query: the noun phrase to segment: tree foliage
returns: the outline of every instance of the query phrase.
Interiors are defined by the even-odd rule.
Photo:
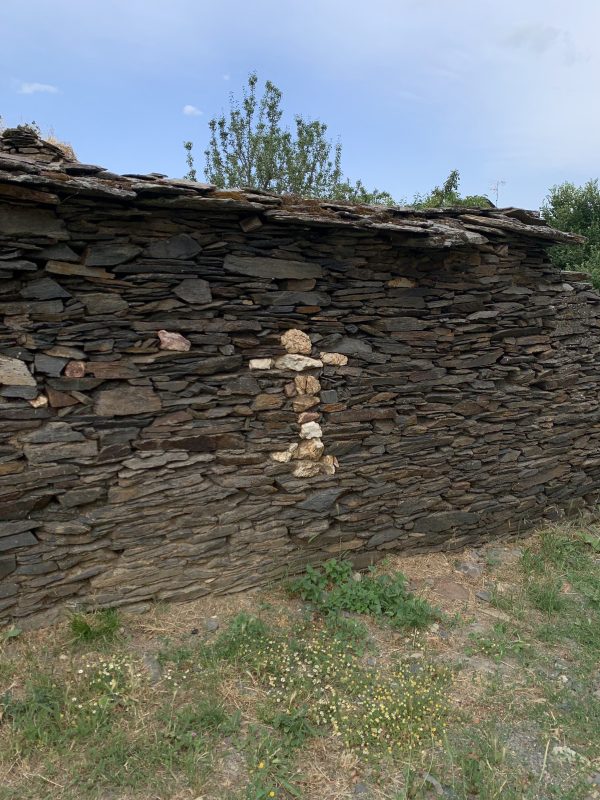
[[[494,205],[487,196],[481,195],[475,195],[462,197],[459,192],[460,180],[460,174],[458,170],[453,169],[441,187],[435,187],[428,195],[416,195],[414,199],[413,206],[417,208],[473,207],[491,207]]]
[[[283,124],[282,93],[271,81],[266,81],[262,95],[257,95],[258,79],[254,71],[249,77],[240,102],[231,94],[229,112],[209,120],[210,142],[205,152],[205,176],[209,181],[222,188],[247,187],[282,194],[289,194],[365,203],[379,203],[394,204],[390,194],[376,189],[369,192],[361,181],[352,182],[343,176],[341,163],[342,147],[340,142],[333,144],[327,137],[327,125],[317,120],[308,120],[300,115],[295,115],[293,131]],[[196,180],[197,176],[193,153],[193,142],[184,142],[189,179]]]
[[[552,186],[541,208],[543,218],[552,226],[562,230],[586,236],[587,241],[580,245],[558,245],[550,249],[551,260],[562,269],[588,272],[595,286],[600,288],[600,191],[597,178],[579,187],[570,182]]]

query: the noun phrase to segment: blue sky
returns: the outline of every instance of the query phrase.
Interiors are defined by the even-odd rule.
[[[0,0],[0,113],[6,126],[34,120],[74,146],[80,161],[99,164],[119,172],[162,172],[178,178],[186,172],[182,140],[193,139],[199,162],[207,139],[207,120],[227,107],[229,92],[239,93],[251,69],[276,83],[284,93],[284,110],[327,122],[332,139],[342,140],[346,174],[407,200],[441,182],[452,168],[460,169],[464,193],[490,193],[492,184],[501,180],[499,204],[537,208],[551,185],[568,179],[578,183],[600,175],[598,87],[600,83],[599,0],[383,0],[57,0]]]

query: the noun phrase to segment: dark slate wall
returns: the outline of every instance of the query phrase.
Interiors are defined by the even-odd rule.
[[[393,548],[455,547],[521,530],[525,523],[593,499],[599,484],[599,298],[580,277],[552,271],[539,248],[515,241],[449,253],[406,250],[369,233],[266,223],[218,203],[208,212],[169,208],[166,200],[151,200],[135,208],[73,197],[47,209],[25,204],[0,204],[0,385],[0,620],[48,621],[65,604],[127,605],[243,589],[331,554],[348,553],[361,565]]]

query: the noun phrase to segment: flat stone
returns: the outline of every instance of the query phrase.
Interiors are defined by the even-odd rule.
[[[0,384],[11,386],[23,386],[36,387],[36,381],[23,361],[5,356],[0,355]]]
[[[66,508],[72,508],[94,502],[107,496],[105,487],[91,487],[87,489],[77,489],[66,492],[58,497],[59,503]]]
[[[34,361],[36,373],[38,372],[57,377],[60,375],[68,360],[64,358],[58,358],[45,355],[40,353],[36,353]]]
[[[287,279],[285,286],[288,290],[293,291],[298,291],[302,292],[306,291],[310,291],[315,288],[316,284],[316,280],[313,278],[309,279]]]
[[[249,276],[274,279],[283,278],[317,278],[322,276],[322,270],[320,266],[313,263],[261,257],[246,257],[227,255],[224,261],[223,266],[226,271]]]
[[[339,396],[337,391],[333,390],[322,390],[320,396],[320,400],[324,403],[330,404],[337,403]]]
[[[241,366],[242,360],[241,356],[233,355],[235,356],[221,356],[199,359],[194,368],[194,372],[199,375],[210,375],[222,372],[230,372],[236,370]]]
[[[63,408],[79,404],[81,402],[72,395],[60,391],[48,386],[46,389],[49,403],[52,408]]]
[[[469,600],[470,594],[467,588],[449,579],[441,579],[435,582],[433,589],[437,595],[444,599],[454,601],[465,602]]]
[[[70,262],[78,262],[80,257],[68,244],[61,242],[45,248],[38,252],[38,257],[47,260],[54,260]]]
[[[178,297],[191,304],[206,304],[212,302],[212,295],[208,281],[201,279],[186,279],[176,286],[173,291]]]
[[[45,444],[26,444],[23,449],[25,456],[31,464],[36,464],[67,460],[87,459],[97,455],[98,451],[97,441],[92,440],[80,442],[53,442]]]
[[[345,490],[334,488],[315,492],[306,499],[296,504],[295,509],[318,512],[323,512],[328,511],[335,503]]]
[[[289,306],[302,306],[319,308],[331,305],[331,299],[328,294],[316,292],[301,292],[273,291],[260,295],[258,298],[260,304],[270,306],[280,306],[284,307]]]
[[[108,241],[90,245],[87,249],[85,259],[85,265],[88,267],[98,267],[115,266],[130,261],[142,252],[141,248],[128,242]]]
[[[44,300],[60,298],[67,298],[72,295],[58,283],[51,278],[46,277],[32,281],[24,285],[20,292],[21,296],[27,299]]]
[[[18,236],[49,237],[63,239],[67,238],[64,220],[58,218],[54,211],[36,208],[35,206],[26,206],[15,204],[3,204],[0,208],[0,228],[4,236],[14,235]]]
[[[38,544],[38,541],[32,533],[28,532],[6,536],[0,536],[0,552],[5,552],[9,550],[30,546]]]
[[[94,407],[94,412],[100,416],[121,416],[152,413],[160,410],[162,406],[160,397],[150,387],[140,386],[123,386],[113,389],[103,390],[98,394]]]
[[[14,272],[15,271],[19,272],[24,271],[24,272],[37,270],[37,266],[34,262],[28,261],[24,259],[10,259],[12,260],[2,262],[5,269],[8,269]]]
[[[123,298],[115,294],[106,292],[104,293],[91,293],[78,295],[78,297],[85,306],[88,314],[95,315],[112,314],[127,310],[130,306]]]
[[[67,422],[51,421],[41,427],[28,433],[23,434],[20,438],[22,442],[32,444],[37,444],[57,442],[76,442],[85,441],[85,436],[80,432],[71,427]]]
[[[36,399],[38,395],[37,387],[33,386],[28,386],[12,385],[4,386],[0,384],[0,396],[8,398],[19,398],[31,401]]]
[[[319,342],[319,347],[336,353],[353,356],[370,355],[373,351],[373,347],[367,340],[336,335],[328,337]]]
[[[288,354],[275,359],[275,367],[278,369],[290,369],[299,372],[308,369],[315,369],[322,368],[323,362],[317,359],[314,359],[307,356],[295,354]]]
[[[33,520],[18,520],[16,521],[0,522],[0,537],[18,534],[23,532],[32,530],[40,526],[40,522]]]
[[[255,397],[252,406],[253,409],[257,411],[267,410],[279,408],[283,405],[284,399],[282,395],[278,393],[279,394],[260,394]]]
[[[428,327],[428,323],[424,320],[413,317],[402,316],[404,317],[386,318],[376,321],[375,326],[383,330],[392,332],[397,331],[420,331],[425,329]]]
[[[186,233],[182,233],[165,240],[158,240],[151,243],[145,250],[144,255],[149,258],[158,259],[190,259],[196,256],[202,251],[202,247],[193,237]]]
[[[113,277],[110,273],[98,267],[92,267],[77,263],[65,262],[57,260],[49,260],[46,264],[46,270],[51,273],[69,276],[76,276],[103,279],[112,279]]]
[[[16,583],[9,583],[6,581],[2,581],[2,579],[16,570],[16,556],[8,556],[4,558],[0,558],[0,599],[5,599],[8,597],[13,597],[17,594],[18,586]]]
[[[442,532],[456,528],[460,528],[466,525],[471,527],[478,522],[478,515],[471,512],[450,511],[434,513],[416,520],[414,526],[415,531],[427,533],[435,533]]]

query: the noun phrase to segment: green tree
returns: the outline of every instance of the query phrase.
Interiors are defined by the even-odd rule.
[[[361,181],[352,182],[344,178],[341,165],[342,151],[341,143],[333,144],[327,137],[327,125],[317,120],[310,121],[299,115],[294,116],[294,132],[282,124],[282,92],[270,81],[266,82],[261,97],[257,93],[258,77],[253,71],[249,77],[240,102],[231,95],[229,112],[209,121],[210,139],[205,153],[205,176],[209,181],[222,188],[247,187],[283,194],[294,194],[306,197],[315,197],[364,203],[394,203],[389,193],[376,190],[368,191]],[[197,172],[195,167],[192,141],[184,142],[188,168],[187,179],[196,180]]]
[[[562,269],[588,272],[594,285],[600,289],[600,191],[597,178],[579,187],[570,182],[552,186],[541,208],[542,217],[552,226],[562,230],[586,236],[587,241],[580,245],[558,245],[550,249],[550,255],[552,262]]]
[[[466,196],[462,197],[459,192],[460,180],[460,172],[456,169],[451,171],[445,182],[439,187],[435,187],[428,195],[416,195],[413,204],[415,208],[475,207],[493,207],[493,204],[487,196],[481,195]]]

